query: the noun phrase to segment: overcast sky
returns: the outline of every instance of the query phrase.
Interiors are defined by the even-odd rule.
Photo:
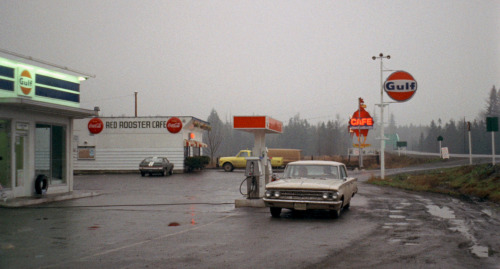
[[[394,114],[398,125],[413,123],[428,125],[431,120],[473,120],[485,106],[485,102],[492,87],[500,88],[500,1],[421,1],[254,1],[162,1],[62,0],[26,1],[0,0],[0,48],[97,75],[81,84],[81,107],[91,109],[98,105],[103,116],[134,116],[134,91],[138,92],[138,116],[192,116],[206,120],[213,107],[224,121],[234,115],[268,115],[285,123],[296,114],[312,123],[334,119],[338,115],[346,121],[357,108],[357,97],[363,97],[370,113],[380,114],[375,104],[380,103],[380,61],[371,58],[381,52],[392,57],[384,62],[384,69],[408,71],[417,80],[418,90],[410,101],[389,105],[389,113]],[[1,57],[20,60],[1,53]],[[391,101],[385,93],[383,101]],[[392,72],[384,72],[384,79]]]

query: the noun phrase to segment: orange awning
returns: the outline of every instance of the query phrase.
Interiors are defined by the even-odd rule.
[[[196,147],[203,148],[201,147],[205,148],[209,146],[208,145],[202,142],[194,140],[189,140],[185,139],[184,141],[185,143],[185,147]]]

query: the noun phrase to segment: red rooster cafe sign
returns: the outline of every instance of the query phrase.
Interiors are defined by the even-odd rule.
[[[360,147],[362,148],[370,146],[369,144],[365,144],[369,129],[373,129],[374,122],[373,119],[367,111],[365,110],[366,106],[362,98],[359,98],[359,110],[355,111],[349,121],[349,131],[352,138],[355,133],[358,139],[358,144],[354,144],[355,147]]]

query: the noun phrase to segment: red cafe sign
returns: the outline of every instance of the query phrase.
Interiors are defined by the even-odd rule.
[[[372,117],[370,115],[364,108],[363,106],[360,106],[360,109],[354,112],[352,116],[349,121],[349,131],[355,133],[358,137],[362,136],[366,137],[368,133],[369,129],[373,129],[374,122]]]
[[[93,118],[89,120],[88,124],[88,128],[89,132],[93,134],[97,134],[101,132],[103,130],[104,126],[103,122],[101,119],[97,118]]]
[[[171,133],[178,133],[182,128],[182,123],[180,119],[176,117],[171,117],[167,122],[167,130]]]
[[[351,118],[350,122],[351,128],[355,128],[359,127],[364,128],[368,128],[373,127],[373,118],[369,117],[371,118]]]

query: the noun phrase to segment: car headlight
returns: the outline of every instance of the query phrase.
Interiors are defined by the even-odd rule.
[[[266,198],[270,198],[272,196],[272,192],[270,191],[266,191],[265,194]]]
[[[336,192],[324,192],[322,196],[323,199],[326,200],[337,200],[338,197],[338,193]]]
[[[280,196],[280,192],[278,191],[273,191],[269,190],[265,192],[266,199],[267,198],[279,198]]]
[[[279,198],[280,196],[280,192],[279,191],[275,191],[274,194],[274,198]]]

